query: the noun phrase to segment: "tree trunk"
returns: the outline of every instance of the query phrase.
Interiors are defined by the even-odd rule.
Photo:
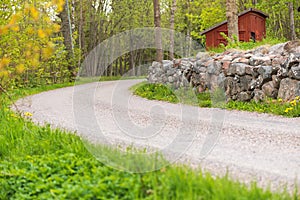
[[[236,0],[226,0],[226,15],[228,23],[228,37],[232,40],[230,41],[235,42],[235,38],[236,38],[238,42],[239,37],[238,24],[238,10]]]
[[[176,7],[176,0],[173,0],[172,3],[171,9],[170,24],[170,30],[171,28],[170,35],[170,47],[169,54],[170,60],[173,60],[174,58],[174,29],[175,23],[174,25],[175,20],[174,22]]]
[[[257,0],[252,0],[252,4],[255,6],[257,4]]]
[[[113,31],[111,31],[110,40],[110,42],[108,46],[108,50],[107,50],[109,54],[108,60],[109,58],[107,65],[108,63],[110,70],[110,74],[108,75],[112,76],[114,75],[113,72],[113,63],[115,55],[115,37],[113,37],[113,33],[114,35]]]
[[[123,71],[123,67],[122,62],[123,64],[123,60],[122,55],[119,59],[119,65],[120,71],[120,75],[123,76],[124,72]]]
[[[66,3],[63,10],[59,15],[59,17],[61,20],[61,31],[63,35],[64,39],[64,44],[69,54],[71,55],[73,50],[71,30],[71,24],[68,13],[68,4]]]
[[[130,30],[130,44],[129,63],[130,66],[129,67],[131,71],[131,75],[134,76],[135,76],[135,70],[136,72],[135,65],[135,52],[136,52],[135,50],[134,43],[132,35],[132,33]]]
[[[83,3],[82,1],[84,0],[80,0],[80,11],[79,28],[79,38],[80,42],[79,40],[80,49],[82,53],[82,55],[84,58],[86,54],[85,45],[85,34],[83,26],[84,26],[85,21],[85,17],[83,17],[85,13],[83,11]]]
[[[82,58],[83,60],[86,55],[85,48],[85,36],[83,27],[84,23],[83,10],[83,4],[82,0],[80,0],[79,4],[80,8],[79,20],[78,27],[78,33],[79,31],[78,37],[78,41],[80,52],[81,50],[80,56],[78,60],[78,67],[80,68],[81,66]]]
[[[141,51],[143,50],[139,51],[138,56],[138,60],[137,58],[138,62],[137,73],[136,74],[137,76],[141,76],[141,72],[142,58],[143,51]]]
[[[296,38],[295,26],[294,19],[294,11],[293,2],[289,2],[288,4],[289,8],[290,18],[290,38],[291,40],[295,40]]]
[[[89,51],[93,50],[96,45],[97,41],[97,35],[98,31],[97,24],[95,17],[96,13],[94,12],[96,12],[92,4],[94,2],[90,1],[89,2],[89,20],[89,34],[88,47],[88,51]],[[98,37],[100,37],[99,35]]]
[[[114,64],[114,75],[117,76],[119,75],[118,66],[118,61],[117,58],[114,62],[115,66]]]
[[[159,0],[153,0],[154,12],[154,16],[155,32],[155,36],[156,54],[156,61],[162,63],[163,58],[162,41],[161,24],[160,9],[160,5]]]
[[[73,48],[72,37],[72,33],[70,17],[68,2],[68,0],[65,4],[63,11],[58,15],[61,20],[61,31],[63,35],[64,39],[64,44],[68,53],[68,60],[72,60],[70,59],[73,58]],[[69,70],[71,78],[75,76],[74,68],[73,63],[69,62],[68,70]]]
[[[186,15],[186,22],[187,26],[186,35],[187,35],[186,40],[187,48],[185,53],[185,57],[190,57],[191,55],[191,46],[192,42],[191,33],[191,28],[190,28],[191,26],[190,21]],[[188,15],[192,14],[190,12],[190,1],[192,0],[187,0],[186,7],[187,5],[187,11]]]

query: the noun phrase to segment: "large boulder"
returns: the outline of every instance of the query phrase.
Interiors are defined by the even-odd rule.
[[[199,60],[205,60],[210,58],[210,56],[208,52],[198,52],[196,56],[196,59]]]
[[[240,92],[237,97],[239,101],[244,101],[242,102],[250,101],[252,97],[251,92]]]
[[[284,46],[284,50],[287,54],[294,53],[300,53],[300,40],[294,40],[296,41],[291,41],[286,43]]]
[[[253,99],[254,101],[259,102],[264,100],[265,99],[265,95],[263,91],[258,89],[255,89],[253,92],[253,97],[254,95]]]
[[[227,99],[231,99],[231,91],[234,84],[234,78],[232,77],[226,77],[224,82],[224,86],[225,92]]]
[[[273,82],[271,81],[267,83],[262,86],[262,90],[267,97],[274,98],[274,99],[277,98],[278,92],[278,88],[277,90]]]
[[[239,82],[240,82],[239,84],[242,92],[243,91],[248,91],[250,89],[250,85],[252,80],[252,77],[248,75],[244,76],[241,76]]]
[[[169,76],[174,76],[172,75],[176,74],[176,70],[174,68],[170,68],[166,70],[166,75]]]
[[[300,80],[300,64],[297,66],[295,66],[291,67],[291,69],[289,73],[290,77],[295,79]]]
[[[266,46],[262,46],[257,48],[253,51],[253,54],[258,55],[264,55],[269,53],[269,48]]]
[[[215,62],[211,62],[207,67],[207,73],[210,74],[219,75],[221,71],[222,67],[220,62],[214,61]]]
[[[242,76],[246,74],[246,67],[248,67],[250,66],[244,63],[231,63],[227,71],[227,75],[237,75]]]
[[[226,78],[224,73],[223,73],[219,74],[219,75],[217,79],[218,87],[223,89],[224,91],[225,87],[225,82]]]
[[[281,80],[278,76],[274,75],[272,75],[272,79],[273,85],[276,89],[279,89]]]
[[[260,89],[261,89],[262,85],[267,82],[267,79],[263,79],[262,75],[259,75],[257,79],[252,79],[252,81],[251,81],[249,86],[249,90]]]
[[[278,94],[278,98],[280,98],[284,100],[284,101],[288,101],[293,100],[296,96],[300,96],[300,81],[289,79],[291,78],[286,78],[281,81],[279,90]]]
[[[269,65],[271,64],[271,60],[269,56],[252,56],[249,61],[250,65],[254,66],[263,65]]]
[[[283,66],[284,68],[289,69],[294,66],[298,66],[300,62],[300,53],[295,54],[291,53],[286,61]]]
[[[265,83],[265,81],[269,81],[272,80],[273,68],[272,66],[260,66],[258,70],[258,72],[262,77],[264,81]]]
[[[283,53],[284,49],[284,46],[287,44],[285,43],[282,43],[274,45],[269,48],[269,53],[272,54],[279,54],[279,55]]]
[[[210,90],[216,90],[214,89],[218,88],[218,76],[213,74],[206,74],[207,81],[207,85]]]

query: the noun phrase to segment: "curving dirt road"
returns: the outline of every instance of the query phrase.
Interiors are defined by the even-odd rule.
[[[216,109],[199,108],[190,106],[148,100],[132,95],[128,88],[143,80],[124,80],[117,81],[94,83],[59,89],[27,97],[18,101],[17,105],[21,111],[34,113],[32,119],[38,123],[48,123],[52,125],[74,131],[91,141],[115,145],[119,144],[132,145],[156,149],[165,154],[171,162],[181,162],[188,163],[193,167],[199,166],[215,175],[224,175],[227,171],[231,177],[247,183],[255,179],[261,187],[270,185],[272,189],[278,189],[285,185],[291,190],[297,185],[300,189],[300,118],[290,119],[272,115]]]

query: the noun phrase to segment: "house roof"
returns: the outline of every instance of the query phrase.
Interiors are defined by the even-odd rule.
[[[251,8],[248,9],[238,14],[238,17],[240,17],[250,12],[254,12],[257,13],[265,18],[270,17],[267,14],[259,10]],[[224,21],[219,23],[201,32],[200,35],[202,35],[222,25],[227,23],[227,20]]]

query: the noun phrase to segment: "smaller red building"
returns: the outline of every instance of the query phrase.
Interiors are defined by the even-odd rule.
[[[263,39],[266,35],[266,18],[269,16],[261,11],[251,8],[249,9],[244,11],[238,15],[239,40],[242,41],[249,42],[250,40],[251,39],[255,41],[259,41]],[[227,41],[222,37],[220,33],[222,32],[228,35],[227,21],[224,21],[200,33],[201,35],[205,34],[206,38],[206,48],[215,47],[219,46],[222,43],[226,45]]]

